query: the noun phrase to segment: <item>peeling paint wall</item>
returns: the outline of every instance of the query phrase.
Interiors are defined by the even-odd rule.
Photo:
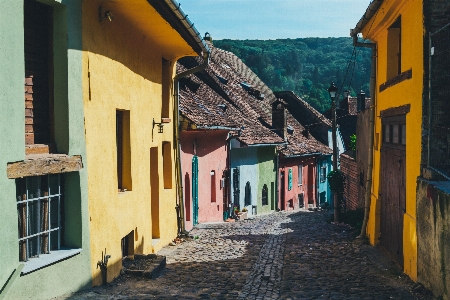
[[[418,248],[418,281],[433,292],[436,297],[441,297],[444,299],[450,299],[450,251],[449,247],[450,243],[450,186],[449,182],[432,182],[419,178],[417,188],[417,209],[418,213],[417,220]]]

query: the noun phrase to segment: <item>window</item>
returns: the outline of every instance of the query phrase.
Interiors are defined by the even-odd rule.
[[[327,173],[327,168],[328,167],[325,166],[321,167],[320,172],[320,180],[321,182],[325,182],[326,181]]]
[[[164,188],[167,189],[171,189],[172,187],[172,172],[171,143],[169,142],[163,142],[163,168]]]
[[[391,148],[393,146],[397,147],[398,146],[402,146],[406,145],[406,123],[405,125],[406,120],[404,114],[403,116],[385,117],[382,120],[382,127],[383,145],[389,144]]]
[[[302,179],[303,165],[298,165],[298,186],[301,186],[302,184]]]
[[[320,201],[319,205],[320,204],[326,203],[326,192],[321,192],[319,195],[319,203]]]
[[[116,138],[117,160],[117,170],[118,190],[122,192],[129,190],[130,191],[132,190],[131,177],[131,159],[130,136],[130,112],[123,110],[116,110]]]
[[[245,194],[244,205],[246,206],[251,205],[251,187],[250,182],[247,182],[245,188]]]
[[[52,142],[53,138],[53,69],[53,59],[52,55],[53,51],[52,43],[53,29],[53,11],[52,7],[35,1],[24,1],[24,8],[25,64],[25,145],[38,144],[48,144]]]
[[[299,208],[303,208],[304,206],[304,194],[302,193],[300,194],[298,194],[298,198]]]
[[[19,238],[19,257],[20,261],[27,261],[31,258],[38,257],[42,254],[46,254],[53,250],[59,250],[64,243],[64,239],[62,227],[64,213],[63,208],[63,197],[60,174],[52,175],[29,177],[18,179],[16,181],[16,186]]]
[[[210,173],[211,179],[211,202],[215,203],[216,201],[216,179],[215,172],[213,169]]]
[[[389,27],[388,31],[387,54],[387,80],[391,79],[395,77],[401,73],[401,19],[400,17]]]
[[[264,184],[262,191],[262,203],[263,207],[264,205],[268,205],[268,188],[266,184]]]

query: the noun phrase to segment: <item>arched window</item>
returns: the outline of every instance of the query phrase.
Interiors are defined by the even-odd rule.
[[[268,205],[268,189],[266,184],[264,184],[262,191],[262,203],[263,207],[264,205]]]
[[[250,182],[247,182],[245,188],[245,203],[244,205],[246,206],[251,205],[251,187]]]

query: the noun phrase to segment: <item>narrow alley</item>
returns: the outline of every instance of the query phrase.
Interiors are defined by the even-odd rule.
[[[396,265],[391,262],[376,248],[354,239],[355,234],[347,225],[336,225],[328,223],[329,211],[313,212],[279,212],[232,223],[215,223],[199,224],[190,232],[194,238],[180,244],[163,248],[158,254],[167,256],[167,265],[164,271],[154,280],[122,274],[107,287],[97,287],[69,296],[61,297],[56,299],[308,299],[433,299],[430,293],[404,275]]]

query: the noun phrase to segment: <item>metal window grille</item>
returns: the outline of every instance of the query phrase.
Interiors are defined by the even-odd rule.
[[[326,174],[327,176],[326,172],[327,168],[324,166],[325,167],[321,167],[320,177],[320,181],[323,182],[327,181],[326,180]]]
[[[268,205],[268,188],[266,184],[264,184],[262,191],[262,205]]]
[[[302,184],[302,179],[303,165],[298,165],[298,186],[301,186]]]
[[[62,212],[62,192],[60,174],[42,176],[28,177],[16,180],[17,202],[19,237],[19,255],[20,261],[28,261],[30,258],[37,257],[41,254],[46,254],[53,250],[59,250],[62,243],[61,210]]]
[[[251,187],[250,182],[247,182],[245,188],[245,194],[244,205],[246,206],[251,205]]]
[[[450,23],[429,35],[430,49],[429,55],[430,66],[429,70],[430,74],[430,80],[429,84],[430,90],[430,101],[429,114],[430,120],[429,149],[428,153],[429,157],[429,166],[450,179],[450,122],[447,120],[450,113],[450,28]]]

